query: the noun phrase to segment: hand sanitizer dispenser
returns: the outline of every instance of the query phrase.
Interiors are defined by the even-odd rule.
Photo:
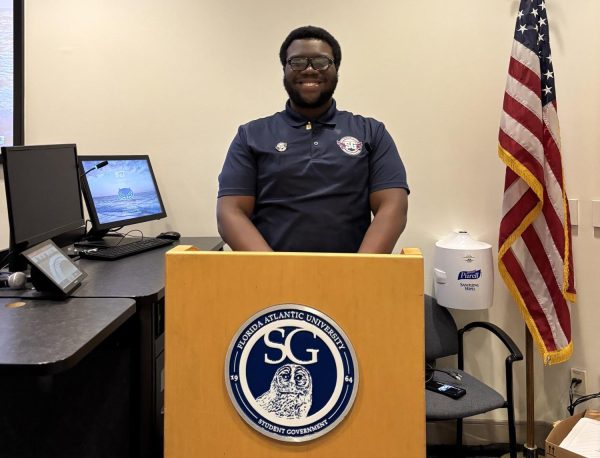
[[[494,274],[493,267],[492,246],[487,243],[473,240],[466,231],[459,231],[437,242],[435,246],[434,273],[434,286],[435,296],[439,304],[449,308],[472,310],[489,308],[493,300],[493,292]]]

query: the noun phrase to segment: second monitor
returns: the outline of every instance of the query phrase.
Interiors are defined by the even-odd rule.
[[[79,160],[82,177],[82,189],[92,226],[88,238],[101,239],[109,230],[124,226],[163,218],[167,217],[148,155],[95,155],[93,156],[79,156]]]

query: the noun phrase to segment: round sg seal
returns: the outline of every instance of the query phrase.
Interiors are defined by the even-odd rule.
[[[296,442],[312,440],[329,432],[338,425],[349,412],[357,393],[359,373],[355,352],[347,336],[333,320],[318,310],[302,305],[284,304],[270,307],[258,312],[244,323],[232,338],[225,361],[225,382],[231,401],[242,418],[251,426],[262,434],[281,441]]]

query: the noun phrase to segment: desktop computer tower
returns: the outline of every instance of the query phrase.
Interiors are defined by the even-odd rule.
[[[157,294],[142,298],[136,298],[136,305],[138,309],[138,334],[139,338],[138,353],[138,362],[139,390],[137,398],[139,403],[136,421],[138,434],[137,443],[139,452],[133,455],[143,458],[159,458],[163,457],[164,427],[164,313],[165,304],[164,290],[160,290]]]
[[[162,453],[164,442],[164,379],[164,366],[165,362],[164,357],[164,345],[165,341],[164,337],[165,325],[164,319],[165,313],[165,302],[164,297],[156,304],[155,317],[155,354],[154,361],[155,365],[154,378],[154,390],[155,394],[154,411],[156,437],[158,450],[162,451],[160,455],[162,458]]]

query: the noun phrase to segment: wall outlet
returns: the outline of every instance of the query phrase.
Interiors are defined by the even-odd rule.
[[[571,368],[571,380],[576,379],[580,379],[581,383],[573,387],[573,393],[581,396],[587,394],[586,381],[586,371],[582,369]]]

